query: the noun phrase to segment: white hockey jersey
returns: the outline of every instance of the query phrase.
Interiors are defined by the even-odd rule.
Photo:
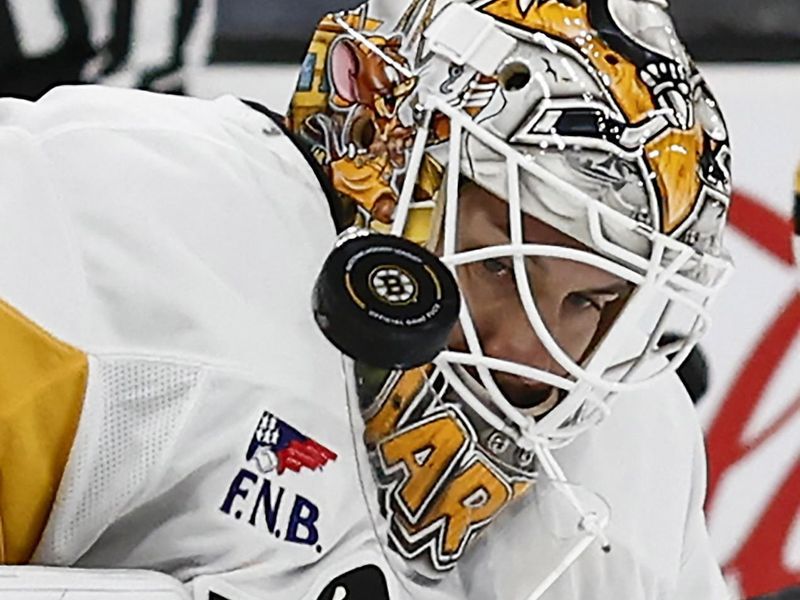
[[[0,562],[158,570],[183,580],[198,600],[475,598],[521,600],[550,572],[563,544],[547,523],[535,490],[488,529],[443,585],[427,587],[395,570],[398,559],[384,543],[375,485],[370,476],[347,364],[316,328],[309,305],[313,281],[336,236],[328,205],[315,175],[292,142],[271,119],[230,96],[212,102],[114,89],[58,88],[36,103],[0,100],[0,476]],[[702,511],[705,466],[702,439],[688,399],[677,381],[646,396],[621,399],[609,420],[557,455],[568,476],[605,497],[612,509],[609,555],[592,546],[547,593],[545,599],[712,600],[726,595],[706,534]]]

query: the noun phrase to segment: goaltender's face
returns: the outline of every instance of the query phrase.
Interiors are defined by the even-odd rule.
[[[572,359],[579,362],[626,296],[630,288],[627,282],[602,269],[579,262],[551,257],[532,256],[526,258],[526,267],[536,307],[553,338]],[[477,331],[484,354],[492,357],[520,363],[559,375],[566,374],[535,334],[522,305],[515,282],[511,256],[467,264],[458,268],[458,280]],[[462,251],[510,243],[508,203],[470,181],[460,189],[457,249]],[[511,403],[535,416],[547,412],[557,401],[557,391],[541,382],[497,372],[494,380]],[[524,242],[562,246],[589,251],[581,243],[526,213],[522,218]],[[451,337],[450,348],[465,352],[468,347],[459,326]]]

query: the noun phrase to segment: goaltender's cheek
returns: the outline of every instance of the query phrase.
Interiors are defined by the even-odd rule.
[[[448,348],[452,350],[466,352],[468,349],[465,337],[460,322],[454,328],[450,335],[448,343]]]

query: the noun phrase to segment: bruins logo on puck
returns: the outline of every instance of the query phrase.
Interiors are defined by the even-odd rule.
[[[326,337],[341,351],[355,359],[377,367],[406,369],[429,363],[445,346],[450,333],[458,318],[460,301],[457,285],[451,273],[438,258],[420,246],[399,237],[377,234],[348,236],[336,246],[324,264],[314,289],[313,306],[316,320]]]
[[[407,305],[415,300],[418,287],[415,279],[403,269],[395,265],[381,265],[372,270],[369,276],[369,287],[373,294],[387,304],[394,306]]]

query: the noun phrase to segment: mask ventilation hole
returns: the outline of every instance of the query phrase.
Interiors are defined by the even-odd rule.
[[[498,73],[498,79],[503,88],[507,91],[517,91],[522,89],[527,86],[531,78],[530,68],[525,64],[520,62],[512,62],[502,66]]]

